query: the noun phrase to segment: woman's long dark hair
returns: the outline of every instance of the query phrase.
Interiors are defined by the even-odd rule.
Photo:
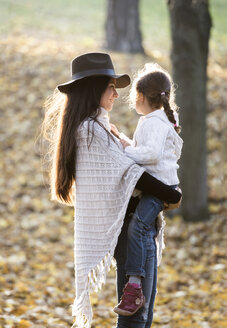
[[[46,112],[42,128],[42,135],[52,144],[49,146],[50,154],[49,159],[51,163],[50,174],[50,183],[52,200],[56,200],[62,203],[69,205],[73,205],[73,185],[75,180],[75,176],[77,152],[77,130],[81,123],[88,118],[93,118],[95,121],[101,109],[99,109],[101,97],[108,85],[110,77],[106,76],[94,76],[86,78],[74,83],[67,94],[62,94],[56,90],[53,95],[45,104]]]

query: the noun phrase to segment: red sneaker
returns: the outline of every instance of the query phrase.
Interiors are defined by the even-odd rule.
[[[136,313],[145,303],[145,298],[142,291],[142,287],[139,285],[132,283],[127,283],[124,288],[120,303],[113,309],[114,312],[120,315],[126,316],[130,316]]]

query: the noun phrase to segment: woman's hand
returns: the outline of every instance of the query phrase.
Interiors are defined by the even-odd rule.
[[[124,149],[129,146],[131,145],[126,141],[124,139],[120,139],[120,141]]]
[[[126,140],[123,139],[120,139],[120,133],[119,132],[117,128],[114,124],[110,123],[111,129],[111,133],[120,140],[121,143],[124,149],[128,146],[130,146],[130,142],[129,144]]]
[[[164,210],[172,210],[178,208],[179,208],[180,205],[182,200],[182,195],[181,197],[178,203],[172,204],[173,203],[167,204],[169,203],[164,202]],[[182,194],[182,190],[178,187],[175,189],[180,192]]]
[[[119,138],[119,134],[120,134],[117,128],[114,124],[110,123],[111,129],[112,134],[116,137]]]

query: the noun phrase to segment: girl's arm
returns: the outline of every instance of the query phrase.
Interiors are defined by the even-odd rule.
[[[181,198],[181,193],[178,191],[163,183],[146,172],[145,171],[137,182],[136,187],[136,188],[140,190],[144,193],[149,194],[160,199],[161,200],[167,203],[170,203],[175,204],[179,202]]]
[[[154,118],[147,120],[144,124],[143,122],[138,131],[139,137],[138,144],[135,146],[130,145],[128,146],[123,144],[123,148],[124,146],[126,155],[132,159],[138,164],[142,165],[157,164],[160,160],[163,154],[164,149],[166,140],[168,134],[169,128],[167,124],[162,122],[160,119],[154,117]]]
[[[123,141],[127,141],[125,142],[130,146],[134,145],[133,144],[133,140],[129,138],[123,133],[122,132],[119,134],[119,138],[121,142]]]

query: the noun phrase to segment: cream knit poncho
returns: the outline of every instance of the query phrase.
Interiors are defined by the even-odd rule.
[[[82,123],[78,131],[78,142],[76,172],[75,204],[74,249],[75,273],[76,297],[72,306],[72,315],[77,317],[73,327],[86,328],[90,328],[92,320],[92,310],[89,297],[91,291],[97,291],[105,283],[106,275],[110,268],[114,252],[123,223],[128,203],[138,180],[145,170],[124,154],[123,149],[118,139],[114,137],[116,142],[115,142],[108,136],[106,131],[96,122],[88,120]],[[110,130],[108,116],[106,111],[103,108],[99,120],[104,125],[107,130]],[[90,139],[93,128],[94,126],[94,135],[89,148]],[[91,129],[88,138],[88,125]]]

